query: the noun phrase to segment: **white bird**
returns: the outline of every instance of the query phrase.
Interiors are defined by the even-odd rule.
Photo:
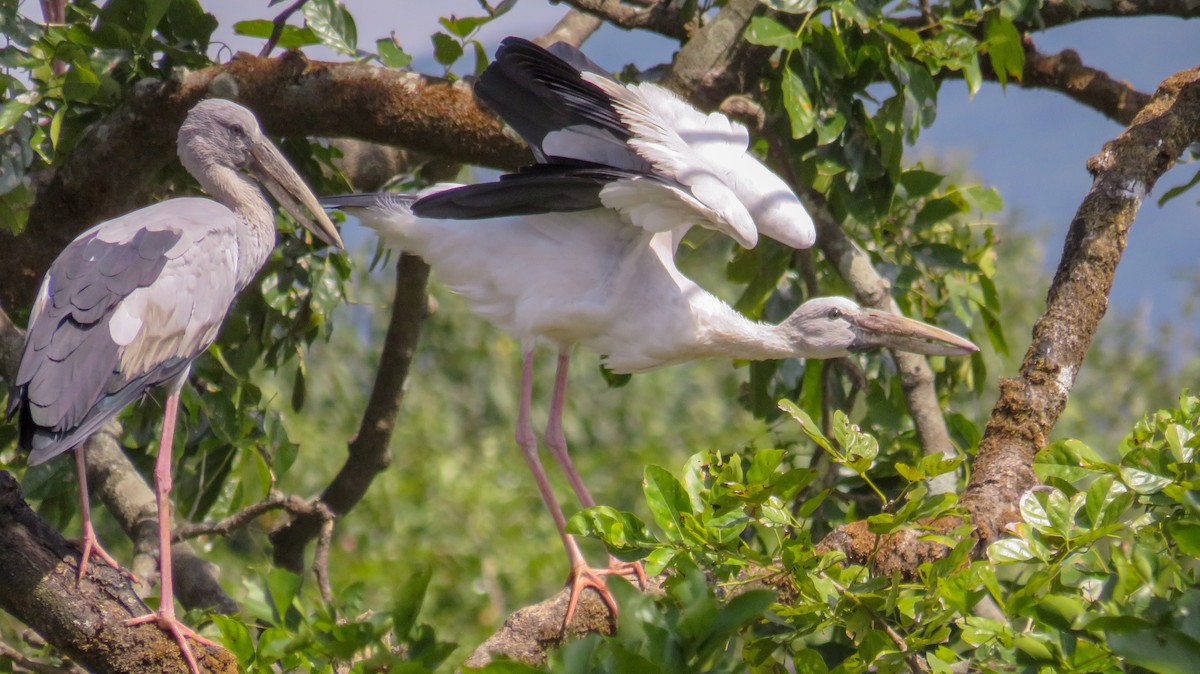
[[[600,207],[571,212],[521,213],[524,203],[553,210],[554,204],[586,204],[586,196],[609,175],[600,169],[540,166],[493,183],[469,186],[439,185],[419,197],[385,193],[324,197],[321,204],[355,214],[391,244],[425,258],[448,287],[465,298],[472,311],[521,340],[524,356],[516,438],[564,543],[571,567],[568,580],[572,589],[564,626],[570,621],[581,589],[592,586],[616,615],[616,604],[600,576],[641,570],[611,558],[609,570],[590,569],[565,527],[566,522],[541,465],[530,415],[534,348],[541,341],[558,349],[558,364],[545,439],[585,508],[596,504],[569,459],[562,423],[570,351],[576,344],[602,355],[604,364],[618,373],[634,373],[703,358],[771,359],[786,358],[830,358],[876,348],[890,348],[932,355],[964,355],[978,350],[974,344],[946,331],[900,316],[859,306],[847,298],[833,297],[808,300],[778,326],[750,320],[682,274],[673,261],[676,246],[685,229],[655,233],[630,223],[620,211]],[[489,218],[489,207],[504,215]]]
[[[599,188],[599,202],[624,214],[635,224],[651,232],[673,231],[683,226],[700,225],[723,232],[748,249],[754,247],[760,233],[794,248],[808,248],[816,241],[812,219],[787,184],[750,153],[748,129],[719,113],[703,113],[673,93],[653,83],[623,85],[571,45],[559,42],[547,50],[522,38],[510,37],[503,40],[493,63],[481,74],[473,90],[477,98],[491,108],[529,144],[539,164],[597,164],[629,172]]]
[[[194,361],[211,345],[235,297],[249,284],[275,248],[275,213],[258,185],[265,187],[289,213],[326,243],[342,247],[340,236],[304,182],[262,132],[252,112],[229,101],[216,99],[199,102],[188,114],[178,134],[178,152],[183,165],[213,199],[181,198],[167,200],[96,225],[69,243],[47,272],[34,305],[8,413],[19,417],[19,445],[30,453],[30,466],[74,450],[77,465],[83,526],[79,580],[84,576],[92,553],[119,569],[119,565],[98,545],[90,518],[83,442],[97,429],[155,386],[169,384],[155,472],[160,552],[160,604],[156,613],[130,620],[128,624],[154,622],[174,636],[191,671],[200,671],[186,638],[212,646],[175,617],[171,556],[170,504],[172,444],[179,394]]]
[[[546,50],[520,38],[507,38],[475,86],[476,97],[493,109],[528,142],[538,162],[496,182],[469,186],[439,185],[418,197],[390,194],[323,197],[323,205],[351,211],[393,245],[426,258],[446,285],[464,297],[474,312],[521,340],[524,356],[516,439],[558,528],[569,558],[571,592],[563,627],[569,624],[581,590],[592,586],[616,615],[616,605],[601,576],[632,571],[644,582],[641,566],[610,558],[608,570],[591,569],[565,528],[566,522],[541,465],[530,415],[534,348],[541,341],[558,348],[558,364],[545,439],[584,508],[596,505],[570,460],[562,424],[570,352],[576,343],[601,355],[606,366],[618,373],[640,372],[702,358],[830,358],[881,346],[927,354],[961,355],[979,350],[973,343],[938,328],[835,297],[809,300],[778,326],[751,321],[683,275],[674,264],[675,248],[691,226],[700,225],[725,233],[744,246],[755,246],[760,233],[796,248],[810,247],[816,238],[811,218],[788,186],[749,153],[747,129],[717,113],[707,115],[654,84],[623,85],[573,47],[560,43]]]

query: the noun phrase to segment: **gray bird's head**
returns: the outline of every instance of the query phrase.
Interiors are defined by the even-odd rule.
[[[824,297],[810,300],[802,305],[780,325],[787,338],[802,346],[809,357],[828,358],[877,349],[885,348],[927,355],[967,355],[980,350],[973,343],[945,330],[896,314],[863,307],[844,297]]]
[[[249,110],[231,101],[220,99],[208,99],[200,102],[190,110],[178,133],[177,146],[181,161],[191,174],[197,178],[212,196],[217,197],[223,190],[213,184],[215,175],[222,169],[246,171],[257,180],[294,219],[331,246],[344,247],[338,232],[305,183],[275,146],[263,133],[256,118]]]

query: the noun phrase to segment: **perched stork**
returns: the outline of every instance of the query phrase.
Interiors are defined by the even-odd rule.
[[[156,385],[169,385],[155,472],[159,529],[161,598],[157,613],[132,619],[130,625],[153,621],[173,635],[193,673],[200,670],[186,638],[209,644],[175,617],[170,542],[171,451],[180,391],[193,361],[211,345],[232,303],[265,263],[275,245],[275,212],[258,186],[265,187],[286,211],[328,245],[343,246],[340,237],[312,193],[262,131],[252,113],[229,100],[203,100],[190,111],[178,134],[178,153],[183,164],[212,198],[174,198],[101,223],[80,235],[66,247],[48,270],[34,305],[8,413],[19,417],[19,446],[29,451],[32,466],[74,449],[77,464],[83,525],[79,578],[85,574],[90,554],[121,568],[97,543],[90,518],[83,442],[102,425]]]
[[[842,297],[810,299],[779,325],[753,322],[679,272],[673,260],[676,246],[685,229],[656,233],[639,226],[620,211],[598,207],[566,213],[520,214],[520,203],[581,203],[608,174],[597,169],[540,166],[493,183],[467,186],[438,186],[418,197],[384,193],[322,197],[322,204],[353,213],[391,244],[425,258],[448,287],[465,298],[474,312],[522,341],[524,356],[516,439],[552,515],[569,558],[571,594],[563,627],[570,622],[580,591],[592,586],[615,614],[617,607],[601,576],[641,570],[611,558],[609,570],[590,569],[566,528],[566,521],[539,461],[537,441],[530,418],[534,347],[541,341],[558,348],[558,364],[545,439],[585,508],[595,504],[569,458],[562,423],[570,350],[577,344],[602,355],[605,365],[618,373],[634,373],[703,358],[771,359],[786,358],[831,358],[881,347],[934,355],[964,355],[978,350],[974,344],[946,331],[901,316],[862,307]],[[487,204],[495,204],[502,216],[487,217]]]

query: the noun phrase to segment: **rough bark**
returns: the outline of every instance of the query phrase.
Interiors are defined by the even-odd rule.
[[[1087,163],[1094,180],[1070,225],[1059,266],[1048,293],[1047,310],[1034,326],[1032,340],[1017,377],[1001,380],[999,397],[987,425],[969,483],[960,501],[969,513],[981,545],[1003,536],[1006,525],[1018,519],[1019,498],[1038,482],[1033,469],[1034,456],[1044,445],[1067,402],[1072,386],[1107,307],[1113,279],[1137,211],[1160,177],[1192,143],[1200,141],[1200,66],[1177,74],[1165,80],[1127,129]],[[833,532],[818,546],[818,550],[842,550],[851,563],[871,564],[883,572],[915,575],[919,564],[944,554],[945,549],[906,533],[880,540],[860,521]],[[936,530],[946,532],[962,523],[949,517],[933,524]]]
[[[92,562],[86,576],[76,585],[78,551],[25,504],[18,483],[9,473],[0,471],[0,588],[0,607],[39,633],[48,642],[90,671],[135,674],[188,673],[177,644],[168,634],[151,623],[129,628],[126,620],[150,612],[122,574],[102,563]],[[203,671],[236,673],[236,660],[227,652],[193,644],[193,650]]]
[[[564,0],[564,4],[569,5],[580,11],[603,19],[616,26],[627,29],[646,29],[672,38],[685,39],[696,22],[685,22],[682,12],[685,3],[668,0],[653,0],[636,5],[619,0]]]
[[[404,385],[417,344],[420,328],[429,307],[425,291],[430,267],[417,256],[402,254],[396,265],[396,286],[390,321],[380,359],[378,373],[357,434],[348,445],[348,454],[345,464],[318,499],[337,516],[345,514],[361,500],[377,475],[391,463],[389,445],[404,392]],[[314,515],[294,517],[270,535],[276,564],[300,573],[304,566],[305,547],[320,534],[323,519]]]

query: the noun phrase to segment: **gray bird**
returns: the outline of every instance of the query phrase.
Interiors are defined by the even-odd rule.
[[[177,134],[180,161],[212,198],[174,198],[98,224],[72,241],[52,264],[39,290],[7,415],[19,417],[19,446],[30,452],[29,465],[36,465],[68,451],[75,451],[81,499],[83,530],[79,578],[83,577],[92,553],[121,568],[98,544],[90,519],[83,443],[88,436],[153,387],[166,383],[169,387],[155,472],[159,527],[161,599],[157,613],[132,619],[130,625],[153,621],[173,635],[193,673],[200,670],[185,638],[211,645],[175,617],[170,550],[171,451],[180,391],[193,361],[212,344],[231,305],[265,263],[276,243],[275,212],[259,187],[265,187],[286,211],[324,242],[342,248],[340,236],[298,174],[264,134],[252,112],[227,100],[211,99],[194,106]]]

